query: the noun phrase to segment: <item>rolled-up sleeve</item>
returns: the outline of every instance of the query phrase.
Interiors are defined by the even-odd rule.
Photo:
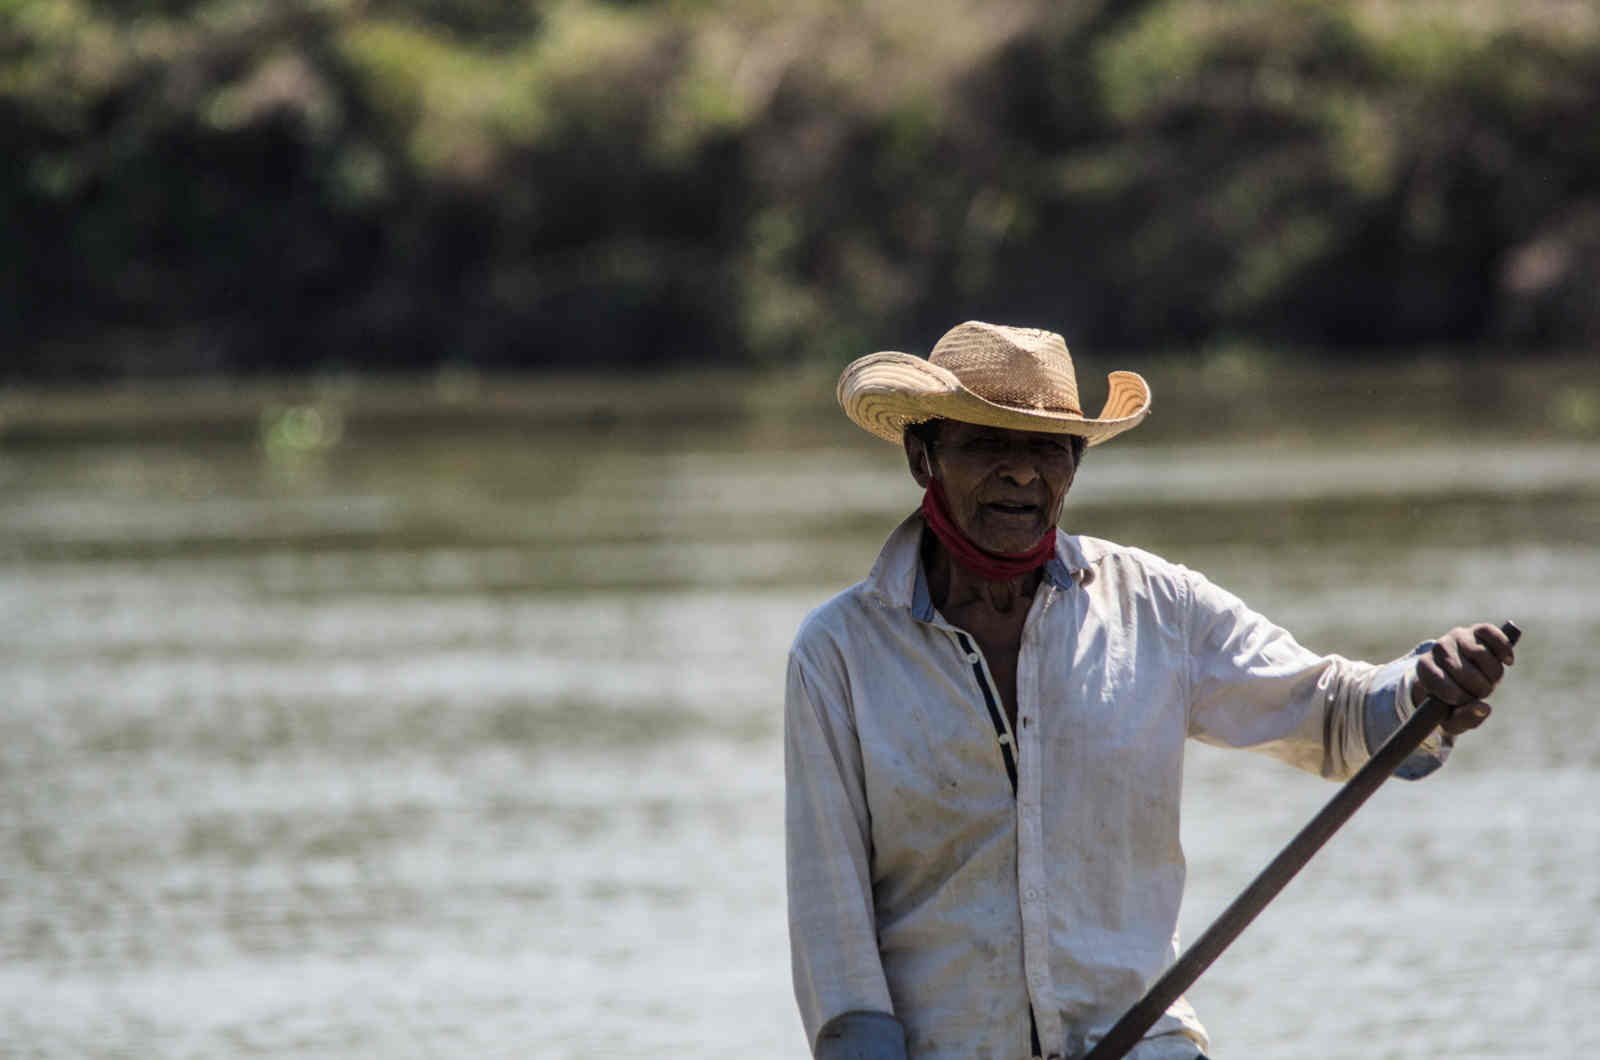
[[[786,842],[789,927],[795,993],[808,1040],[818,1055],[895,1060],[905,1055],[878,951],[870,868],[870,823],[860,755],[842,673],[830,677],[792,652],[789,661],[785,713]],[[837,1019],[847,1014],[875,1014],[882,1017]],[[827,1043],[818,1040],[825,1026],[830,1030]],[[885,1051],[898,1041],[899,1052]]]
[[[1408,658],[1382,666],[1313,652],[1230,593],[1192,571],[1186,572],[1189,603],[1186,614],[1191,735],[1206,742],[1261,751],[1295,766],[1331,779],[1348,779],[1410,714]],[[1447,751],[1437,733],[1401,767],[1399,775],[1415,779],[1437,768]]]

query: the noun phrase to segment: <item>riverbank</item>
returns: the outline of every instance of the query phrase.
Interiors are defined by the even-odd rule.
[[[556,432],[600,435],[665,430],[744,437],[750,431],[821,439],[850,432],[833,402],[834,370],[812,365],[786,374],[707,370],[632,376],[580,374],[492,374],[463,369],[405,376],[337,375],[243,379],[138,380],[114,385],[16,386],[0,388],[0,445],[201,439],[247,442],[299,430],[302,443],[316,447],[419,431],[454,434],[505,433],[532,437]],[[1152,417],[1127,443],[1185,440],[1369,438],[1389,442],[1466,429],[1505,439],[1600,439],[1600,356],[1417,352],[1390,359],[1333,362],[1239,347],[1206,354],[1104,355],[1080,366],[1080,387],[1091,409],[1104,393],[1103,372],[1122,367],[1144,373],[1156,393]]]

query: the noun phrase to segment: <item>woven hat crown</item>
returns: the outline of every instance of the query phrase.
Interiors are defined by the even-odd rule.
[[[964,386],[985,400],[1010,407],[1082,414],[1072,360],[1062,336],[1046,330],[973,322],[963,324],[947,332],[930,351],[928,360],[954,374]]]

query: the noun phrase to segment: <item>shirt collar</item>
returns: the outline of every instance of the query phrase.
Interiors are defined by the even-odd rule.
[[[868,589],[892,605],[909,608],[918,620],[931,623],[935,615],[927,580],[920,561],[920,549],[925,520],[919,509],[906,518],[890,535],[876,560],[867,580]],[[1094,577],[1077,538],[1057,529],[1055,554],[1044,566],[1044,579],[1058,589],[1085,584]]]

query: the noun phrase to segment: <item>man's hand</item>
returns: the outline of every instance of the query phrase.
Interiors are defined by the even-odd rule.
[[[1440,727],[1446,733],[1456,735],[1475,728],[1490,715],[1491,709],[1486,700],[1504,675],[1505,668],[1514,662],[1513,645],[1501,629],[1488,622],[1469,627],[1458,627],[1438,638],[1431,651],[1419,657],[1411,693],[1413,706],[1419,706],[1426,696],[1433,695],[1453,708]]]

